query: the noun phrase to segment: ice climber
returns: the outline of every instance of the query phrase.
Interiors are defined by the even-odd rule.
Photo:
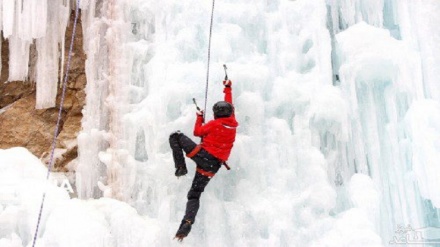
[[[198,145],[188,137],[179,131],[175,132],[171,134],[169,140],[173,155],[176,170],[174,175],[179,177],[187,174],[187,169],[183,152],[196,163],[196,172],[190,189],[187,196],[188,200],[185,213],[175,237],[180,241],[188,235],[195,220],[200,204],[200,197],[206,186],[220,168],[225,163],[229,156],[236,136],[236,129],[238,124],[235,118],[234,109],[232,102],[232,82],[229,80],[223,80],[224,90],[224,101],[217,102],[213,107],[214,119],[203,125],[204,120],[203,111],[198,111],[194,129],[194,135],[202,138],[201,144]]]

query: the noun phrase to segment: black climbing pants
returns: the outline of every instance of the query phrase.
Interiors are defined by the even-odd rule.
[[[186,211],[183,220],[189,220],[194,223],[200,204],[200,197],[206,186],[209,182],[210,178],[196,171],[190,190],[187,195],[188,201],[186,207]],[[173,154],[174,163],[176,168],[181,167],[186,167],[183,151],[188,154],[198,145],[185,135],[179,132],[177,132],[170,135],[169,141]],[[221,168],[221,161],[216,158],[203,149],[202,149],[190,159],[194,160],[198,168],[214,174]]]

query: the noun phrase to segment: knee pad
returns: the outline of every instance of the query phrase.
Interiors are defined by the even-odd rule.
[[[202,192],[198,191],[195,191],[191,190],[188,192],[187,199],[190,200],[194,199],[199,200]]]
[[[177,137],[182,134],[180,131],[181,130],[178,130],[176,131],[172,133],[171,133],[169,138],[170,140]]]

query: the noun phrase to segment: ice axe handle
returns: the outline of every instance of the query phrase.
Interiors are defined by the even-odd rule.
[[[225,80],[228,80],[227,69],[226,64],[223,65],[225,72]]]
[[[201,111],[199,107],[196,102],[195,98],[193,98],[193,102],[195,105],[197,110],[200,111]]]

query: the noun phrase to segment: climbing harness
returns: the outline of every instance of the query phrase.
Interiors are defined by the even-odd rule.
[[[186,157],[191,158],[195,156],[200,150],[201,152],[202,146],[203,145],[199,144],[190,152],[186,155]],[[197,168],[197,171],[203,175],[210,177],[211,177],[215,176],[213,174],[215,173],[211,173],[200,168]],[[227,163],[227,161],[224,161],[220,160],[220,164],[225,166],[226,169],[229,170],[231,169]],[[206,175],[207,174],[209,175]]]
[[[66,88],[70,66],[71,56],[72,58],[73,45],[75,36],[78,17],[80,0],[77,0],[76,4],[75,13],[74,25],[73,27],[67,62],[65,76],[63,82],[62,95],[60,103],[57,122],[52,143],[50,160],[47,171],[46,180],[48,180],[51,171],[53,166],[54,160],[54,153],[56,145],[57,136],[60,126],[62,110],[63,105],[65,97]],[[38,219],[33,241],[32,247],[35,247],[37,237],[40,223],[41,219],[46,195],[46,191],[44,191],[38,217]]]
[[[201,144],[200,144],[196,146],[191,152],[186,155],[188,158],[191,158],[195,156],[202,148]]]
[[[205,112],[207,108],[207,104],[209,79],[210,60],[211,46],[212,29],[213,25],[213,20],[214,12],[215,0],[213,0],[212,5],[211,19],[210,26],[209,36],[208,51],[207,70],[206,84],[205,97],[205,106],[204,108],[205,110],[203,114],[203,124],[205,121]]]
[[[202,169],[198,167],[197,166],[196,171],[202,175],[207,177],[210,178],[214,177],[215,175],[216,174]]]

